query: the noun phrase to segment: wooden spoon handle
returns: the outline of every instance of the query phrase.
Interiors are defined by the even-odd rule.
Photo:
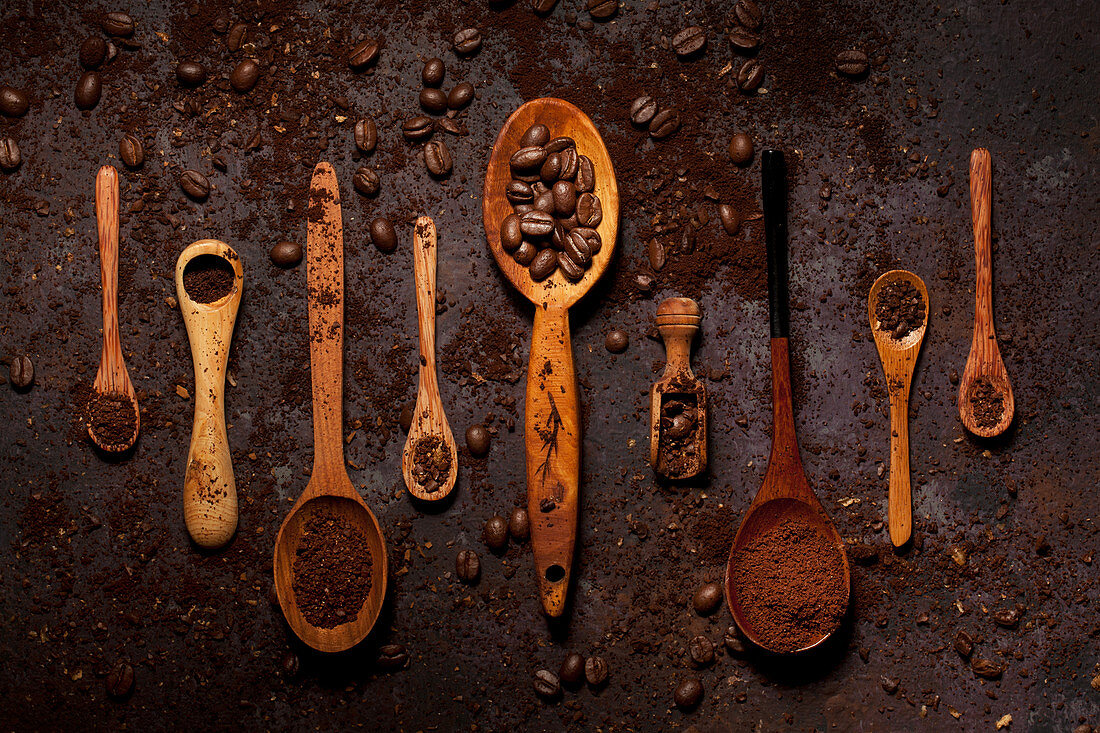
[[[578,494],[580,470],[581,435],[578,393],[571,349],[567,309],[552,304],[536,307],[527,381],[525,439],[529,514],[531,518],[532,549],[538,574],[541,601],[545,613],[553,618],[564,612],[569,585],[578,518]]]
[[[909,541],[912,531],[912,518],[909,449],[908,420],[908,387],[900,387],[891,394],[891,456],[889,480],[888,510],[889,530],[891,540],[895,547],[901,547]]]
[[[976,269],[975,306],[975,338],[989,339],[994,337],[994,330],[992,310],[991,220],[991,155],[984,147],[973,150],[971,157],[969,178],[972,210],[972,220],[975,243]]]
[[[701,310],[696,302],[688,298],[668,298],[660,304],[656,318],[657,326],[665,345],[667,366],[665,371],[667,375],[682,373],[690,379],[694,377],[690,365],[691,344],[701,328]]]
[[[96,390],[105,393],[121,393],[128,394],[132,391],[121,351],[118,312],[119,213],[119,185],[116,168],[105,164],[97,173],[95,190],[97,223],[101,271],[103,338],[100,367],[95,386]]]
[[[418,217],[414,230],[414,275],[416,291],[419,338],[420,361],[419,376],[421,392],[433,395],[438,393],[438,388],[435,361],[437,253],[437,236],[433,220],[429,216]]]

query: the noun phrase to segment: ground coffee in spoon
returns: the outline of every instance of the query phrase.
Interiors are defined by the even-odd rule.
[[[186,265],[183,276],[184,289],[192,300],[199,303],[213,303],[223,298],[232,292],[235,276],[232,265],[225,258],[211,254],[203,254],[194,258]]]
[[[900,278],[887,283],[880,291],[874,314],[879,323],[879,329],[888,332],[895,339],[902,339],[922,325],[925,317],[925,305],[923,295],[909,280]]]
[[[425,493],[433,493],[443,488],[449,477],[451,465],[451,455],[446,443],[439,436],[429,435],[419,439],[414,447],[413,456],[413,466],[411,472],[413,478]]]
[[[373,558],[367,538],[359,528],[348,519],[335,513],[320,510],[313,513],[306,521],[292,567],[292,586],[297,605],[305,619],[315,627],[328,629],[350,622],[356,619],[371,590]]]
[[[984,428],[992,428],[997,426],[1000,422],[1004,413],[1004,395],[987,376],[980,376],[973,382],[968,395],[974,419],[978,426]]]
[[[131,401],[127,395],[118,393],[102,394],[93,391],[86,405],[87,421],[98,442],[104,445],[119,445],[129,442],[135,431],[137,417]]]

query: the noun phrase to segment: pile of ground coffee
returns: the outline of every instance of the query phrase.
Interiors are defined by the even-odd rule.
[[[235,273],[230,263],[222,257],[211,254],[203,254],[192,259],[185,267],[183,277],[184,288],[190,298],[199,303],[213,303],[232,293],[235,277]]]
[[[446,444],[439,436],[429,435],[419,439],[414,447],[412,475],[417,484],[427,493],[433,493],[443,487],[446,483],[450,473],[451,463],[451,454]]]
[[[814,644],[831,631],[846,612],[846,592],[843,558],[829,537],[819,528],[801,521],[798,516],[783,516],[767,522],[733,559],[730,569],[731,585],[753,631],[764,644],[777,651],[792,652]]]
[[[874,314],[879,323],[879,330],[888,331],[894,339],[901,339],[924,324],[925,314],[925,303],[922,294],[908,279],[897,279],[886,284],[880,291]]]
[[[685,477],[696,472],[699,462],[698,450],[699,430],[698,400],[696,394],[674,394],[663,396],[659,424],[657,470],[662,474],[671,478]]]
[[[322,510],[314,513],[307,519],[292,568],[293,573],[292,586],[298,607],[307,621],[315,627],[332,628],[353,621],[358,615],[371,590],[373,558],[367,539],[360,529],[344,517]]]
[[[119,393],[101,394],[93,391],[85,406],[87,424],[98,442],[104,445],[120,445],[128,442],[135,433],[137,417],[132,402],[127,395]]]
[[[980,428],[993,428],[999,424],[1004,413],[1004,395],[987,376],[980,376],[973,383],[969,391],[968,397],[975,422]]]

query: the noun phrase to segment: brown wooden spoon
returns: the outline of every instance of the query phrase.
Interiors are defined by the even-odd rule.
[[[126,440],[107,442],[98,437],[92,420],[88,424],[89,437],[103,451],[113,453],[124,452],[134,445],[140,430],[140,412],[134,388],[130,379],[121,349],[118,315],[119,210],[119,184],[116,168],[105,164],[98,172],[95,185],[97,222],[101,271],[103,339],[100,363],[93,385],[94,391],[100,396],[129,398],[135,414],[133,433]]]
[[[998,436],[1008,428],[1014,418],[1014,398],[1008,375],[1000,354],[994,326],[992,301],[991,224],[991,158],[987,149],[979,148],[973,151],[970,160],[970,187],[976,262],[975,311],[972,344],[959,389],[958,404],[960,418],[965,428],[975,435],[986,438]],[[981,425],[974,413],[971,395],[979,379],[984,377],[988,380],[993,390],[1001,395],[1003,408],[1000,418],[994,425]]]
[[[581,428],[577,386],[571,349],[568,309],[584,295],[605,271],[616,247],[619,213],[619,195],[613,166],[601,136],[588,116],[567,101],[544,97],[525,103],[508,118],[494,143],[486,172],[483,197],[483,216],[489,248],[506,278],[536,307],[526,391],[525,426],[526,466],[532,549],[537,570],[542,607],[547,616],[558,617],[565,611],[576,539],[581,452]],[[554,136],[569,136],[575,140],[577,152],[590,158],[595,167],[595,192],[602,204],[603,218],[597,229],[603,244],[579,282],[569,282],[560,271],[540,282],[534,282],[526,268],[515,261],[501,246],[500,225],[513,208],[505,196],[505,186],[511,179],[509,160],[526,130],[536,122],[548,126]]]
[[[707,394],[705,385],[696,378],[690,366],[691,345],[699,331],[702,318],[700,306],[690,298],[675,297],[664,300],[658,307],[656,319],[659,332],[664,340],[667,362],[662,377],[651,387],[650,461],[656,473],[668,479],[683,480],[697,476],[705,470],[707,462]],[[685,414],[690,410],[692,414],[674,418],[670,430],[690,430],[695,450],[682,462],[670,463],[669,457],[661,453],[661,414],[667,400],[674,400],[683,404]]]
[[[339,652],[349,649],[367,637],[378,617],[385,597],[388,574],[387,550],[382,532],[373,513],[350,482],[343,453],[343,325],[344,261],[339,189],[332,165],[322,161],[314,169],[307,216],[307,274],[314,437],[314,463],[310,481],[282,525],[275,542],[274,561],[275,588],[281,608],[293,632],[310,647],[325,652]],[[319,628],[306,620],[297,604],[293,581],[293,565],[307,520],[317,512],[342,517],[357,527],[365,537],[372,557],[370,593],[355,618],[332,628]]]

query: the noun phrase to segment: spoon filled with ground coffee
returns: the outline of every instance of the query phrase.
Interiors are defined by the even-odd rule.
[[[763,204],[767,253],[771,339],[773,426],[772,446],[764,481],[736,534],[727,565],[725,584],[727,602],[738,626],[750,641],[769,652],[786,654],[806,651],[823,643],[838,628],[847,611],[850,593],[850,572],[844,544],[809,485],[800,460],[793,415],[789,366],[789,325],[787,267],[786,182],[782,152],[767,149],[762,154]]]

